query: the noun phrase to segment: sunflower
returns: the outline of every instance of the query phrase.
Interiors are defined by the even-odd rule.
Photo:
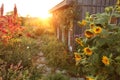
[[[83,42],[80,40],[82,39],[76,38],[75,41],[82,46],[83,46]]]
[[[88,38],[90,38],[94,36],[94,33],[92,31],[88,30],[85,31],[85,36]]]
[[[87,24],[86,20],[82,20],[81,24],[84,26]]]
[[[91,29],[95,27],[95,24],[93,23],[91,23],[90,26]]]
[[[82,22],[78,21],[79,26],[85,26],[87,24],[86,20],[82,20]]]
[[[93,78],[89,77],[87,77],[86,80],[95,80]]]
[[[102,32],[102,28],[100,27],[97,27],[93,28],[94,33],[97,34],[101,33]]]
[[[84,52],[85,54],[90,56],[90,54],[91,56],[93,52],[92,51],[89,47],[85,47],[87,48],[84,48]]]
[[[81,57],[79,53],[76,52],[74,53],[75,57],[75,61],[77,62],[81,60]]]
[[[109,65],[110,64],[109,60],[107,56],[104,56],[102,57],[102,61],[105,65]]]

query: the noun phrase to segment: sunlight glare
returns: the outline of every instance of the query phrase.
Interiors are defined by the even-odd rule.
[[[37,2],[33,5],[38,7],[37,8],[35,11],[34,13],[33,11],[33,15],[38,16],[40,18],[45,19],[50,17],[52,15],[48,12],[50,9],[51,4],[47,3],[49,1],[45,0],[42,0],[41,3]]]
[[[44,12],[43,12],[39,14],[39,18],[43,19],[47,19],[48,18],[52,16],[50,15],[52,14],[48,13],[48,11]]]
[[[47,12],[58,3],[64,0],[28,0],[30,1],[26,0],[0,0],[0,2],[4,4],[5,8],[4,6],[4,14],[6,14],[8,12],[13,10],[14,4],[16,4],[18,12],[19,15],[25,17],[28,15],[30,15],[32,17],[36,17],[43,18],[43,19],[47,18],[51,16],[52,15]]]

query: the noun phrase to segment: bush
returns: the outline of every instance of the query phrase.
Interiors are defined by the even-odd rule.
[[[68,63],[66,61],[67,57],[66,53],[67,55],[67,53],[65,49],[65,45],[61,42],[59,41],[53,36],[51,34],[50,38],[49,35],[46,35],[42,37],[42,41],[45,41],[43,42],[42,42],[41,49],[45,55],[46,56],[46,60],[47,60],[49,66],[51,66],[55,68],[63,68],[66,66],[64,65]]]
[[[53,68],[53,72],[55,72],[54,70],[58,69],[61,70],[66,70],[66,73],[71,76],[75,76],[73,77],[77,76],[77,68],[78,67],[74,66],[75,61],[74,60],[74,55],[72,53],[65,51],[67,50],[66,46],[55,37],[56,36],[50,35],[43,35],[41,38],[41,43],[42,43],[41,47],[41,51],[43,51],[43,52],[46,57],[47,63],[48,61],[48,66],[52,67]]]
[[[0,16],[0,47],[0,80],[33,80],[34,77],[34,80],[39,80],[36,78],[40,77],[38,78],[42,77],[40,75],[36,75],[34,71],[36,71],[37,74],[41,74],[41,71],[37,71],[39,70],[36,65],[33,65],[32,61],[34,56],[39,53],[39,46],[35,39],[31,39],[34,38],[35,37],[31,34],[30,33],[30,28],[26,28],[26,30],[24,27],[20,26],[21,24],[20,18],[15,14],[11,14],[8,16],[9,15],[4,16]],[[26,36],[27,34],[27,38]],[[32,38],[30,38],[31,36]]]
[[[33,29],[33,34],[36,36],[40,36],[45,32],[45,28],[43,28],[39,26],[40,27],[35,27],[34,31]]]
[[[22,79],[29,80],[27,79],[31,80],[31,78],[35,77],[37,78],[34,72],[36,70],[38,74],[40,74],[42,73],[42,70],[41,70],[38,72],[39,69],[35,68],[38,66],[33,66],[32,63],[33,65],[32,60],[32,58],[39,53],[39,46],[36,41],[37,40],[27,37],[20,37],[18,38],[14,38],[10,39],[8,44],[6,45],[5,45],[1,43],[0,46],[0,65],[1,63],[0,70],[0,77],[1,77],[5,80],[9,80],[7,79],[11,80],[20,79],[18,80]],[[41,77],[40,75],[38,76]],[[38,79],[33,79],[36,80]]]
[[[44,77],[43,80],[70,80],[68,76],[63,75],[59,73],[55,74],[50,74],[46,76],[48,77]]]
[[[34,39],[21,37],[22,38],[11,39],[9,42],[9,44],[5,46],[1,44],[0,47],[1,53],[0,53],[3,57],[4,55],[4,61],[8,62],[10,64],[14,63],[15,64],[21,60],[22,60],[22,63],[27,66],[33,55],[37,54],[39,51],[38,45],[36,43]]]

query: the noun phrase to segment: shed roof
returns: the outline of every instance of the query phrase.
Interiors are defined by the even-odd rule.
[[[59,3],[51,9],[50,8],[50,12],[53,12],[64,7],[69,5],[70,4],[72,0],[63,0],[63,1]]]

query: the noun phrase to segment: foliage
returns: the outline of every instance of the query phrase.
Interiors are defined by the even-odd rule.
[[[41,36],[45,31],[45,29],[41,27],[34,27],[33,32],[34,35],[37,36]]]
[[[4,78],[3,79],[7,80],[9,79],[11,80],[18,79],[21,80],[19,79],[31,80],[29,79],[36,77],[37,79],[37,75],[35,75],[35,73],[36,71],[36,74],[40,74],[39,77],[41,76],[42,71],[41,69],[38,73],[38,70],[40,69],[36,68],[38,66],[34,66],[32,62],[32,58],[39,53],[39,47],[36,42],[36,40],[29,38],[22,37],[18,39],[12,39],[5,47],[2,43],[0,46],[0,60],[1,60],[0,62],[1,66],[0,65],[1,70],[0,72],[0,76]],[[3,67],[4,65],[4,68],[1,67]],[[36,78],[35,80],[37,80]]]
[[[50,18],[43,20],[39,18],[33,17],[21,17],[22,26],[25,26],[27,31],[29,31],[29,32],[32,36],[36,37],[40,36],[45,33],[53,33],[53,29],[51,25],[51,18]]]
[[[66,54],[67,54],[65,51],[65,47],[63,43],[58,41],[55,37],[51,35],[51,37],[50,37],[47,35],[42,37],[42,41],[45,41],[43,42],[42,43],[41,49],[45,55],[49,66],[51,66],[55,68],[63,68],[63,67],[66,63],[66,58],[67,58]]]
[[[64,28],[63,27],[67,30],[71,28],[72,26],[71,22],[72,24],[73,20],[77,19],[75,20],[77,20],[78,16],[78,9],[76,12],[77,6],[78,8],[77,0],[73,0],[75,1],[72,1],[70,5],[69,4],[69,8],[68,6],[67,8],[56,11],[55,12],[55,19],[53,19],[54,21],[53,20],[54,23],[52,24],[57,24],[55,23],[60,24],[60,29]],[[56,22],[56,20],[57,20],[57,21]]]
[[[28,31],[23,27],[21,25],[21,21],[19,17],[17,15],[15,11],[14,10],[14,14],[13,12],[8,13],[10,14],[5,16],[0,16],[0,79],[5,80],[36,80],[40,79],[42,70],[40,70],[35,64],[34,66],[31,59],[39,53],[39,46],[36,41],[35,39],[31,38],[32,37],[30,33],[28,36],[29,31]]]
[[[46,57],[46,59],[48,63],[47,65],[51,67],[53,70],[53,74],[55,72],[54,70],[58,69],[60,70],[64,70],[71,76],[76,76],[77,74],[77,68],[78,67],[74,66],[75,61],[74,63],[74,55],[72,53],[65,51],[67,50],[65,45],[63,43],[56,39],[54,35],[44,35],[41,37],[41,41],[42,45],[41,43],[41,48],[40,48],[42,52],[43,52]]]
[[[46,76],[48,77],[44,77],[43,80],[69,80],[69,77],[61,74],[59,73],[55,74],[50,74]]]
[[[79,68],[79,74],[81,74],[90,80],[91,80],[90,77],[93,80],[118,80],[119,76],[120,78],[120,72],[119,74],[120,67],[117,66],[120,66],[120,44],[120,26],[118,22],[118,18],[120,18],[120,1],[118,0],[117,4],[113,6],[107,7],[106,6],[105,11],[104,13],[100,13],[91,15],[87,14],[86,17],[86,19],[79,22],[77,23],[79,24],[81,28],[86,26],[86,30],[84,32],[84,37],[76,38],[76,41],[79,45],[77,52],[75,52],[75,56],[76,66],[80,67]]]

